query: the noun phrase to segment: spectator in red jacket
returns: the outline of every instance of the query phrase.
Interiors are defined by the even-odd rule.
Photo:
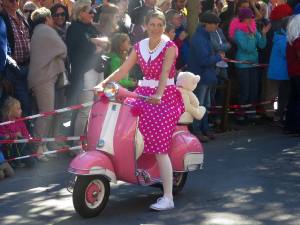
[[[285,128],[287,133],[294,134],[298,136],[300,135],[300,89],[300,55],[300,15],[296,15],[296,16],[292,18],[288,25],[287,31],[287,35],[288,43],[286,51],[287,62],[288,72],[290,79],[291,90],[290,95],[289,101],[287,109],[286,120],[286,126]]]

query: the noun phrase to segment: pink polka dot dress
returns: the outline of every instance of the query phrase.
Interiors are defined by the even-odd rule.
[[[141,113],[139,117],[139,128],[144,138],[144,153],[151,153],[156,154],[167,153],[170,147],[172,136],[179,118],[184,111],[184,104],[180,93],[174,84],[170,85],[167,85],[161,100],[161,104],[155,105],[140,99],[135,100],[134,105],[140,109]],[[163,41],[160,46],[153,55],[149,53],[148,48],[149,39],[145,39],[135,45],[134,48],[138,56],[138,62],[144,75],[144,79],[149,80],[159,80],[161,74],[164,57],[167,49],[176,45],[172,41],[168,40]],[[155,94],[157,87],[153,87],[137,86],[139,87],[134,91],[141,95],[148,96]],[[170,70],[169,79],[174,77],[176,72],[175,69],[175,59]]]

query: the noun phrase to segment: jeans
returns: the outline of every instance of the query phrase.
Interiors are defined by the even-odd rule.
[[[259,75],[256,67],[251,67],[249,68],[237,68],[236,72],[237,72],[240,88],[240,104],[244,104],[257,103],[259,102]]]
[[[286,129],[293,132],[300,133],[300,86],[300,76],[296,77],[291,77],[290,80],[290,95],[288,104],[287,108],[286,119]]]
[[[6,71],[6,78],[10,81],[11,81],[14,87],[14,97],[18,99],[20,101],[24,117],[25,116],[31,115],[31,99],[30,97],[28,88],[27,83],[28,66],[20,66],[20,69],[18,74],[14,73],[12,70],[8,69]]]
[[[198,85],[194,92],[196,95],[201,105],[207,108],[209,108],[211,105],[211,93],[212,87],[208,85]],[[208,115],[207,110],[204,116],[201,120],[198,120],[194,119],[192,126],[193,133],[197,135],[200,134],[204,134],[208,132],[209,128],[208,119]]]

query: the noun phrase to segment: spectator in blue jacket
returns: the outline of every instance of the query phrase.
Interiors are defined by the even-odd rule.
[[[278,125],[283,126],[283,120],[285,116],[285,109],[287,106],[289,96],[289,92],[290,86],[287,65],[286,54],[287,40],[286,29],[289,19],[292,14],[292,9],[288,4],[283,4],[274,8],[271,12],[270,18],[272,23],[272,28],[274,32],[272,49],[269,63],[268,72],[268,80],[269,86],[274,87],[275,91],[273,98],[278,96],[278,100],[277,111],[276,111],[273,119]]]
[[[247,8],[241,8],[238,13],[238,18],[233,19],[230,25],[230,34],[237,46],[236,60],[243,61],[248,61],[254,63],[258,63],[258,54],[257,47],[263,49],[266,45],[266,33],[270,30],[270,25],[264,26],[261,33],[256,29],[256,25],[254,19],[254,14],[251,9]],[[240,89],[240,104],[245,104],[258,103],[259,99],[259,76],[257,68],[255,65],[239,63],[237,63],[236,68]],[[244,116],[241,116],[237,118],[244,121]]]
[[[217,77],[215,67],[217,62],[221,61],[224,56],[224,52],[215,53],[213,49],[212,44],[210,38],[210,33],[216,31],[220,22],[219,17],[215,14],[211,12],[207,11],[201,15],[200,20],[200,24],[192,37],[189,50],[188,63],[188,71],[192,72],[201,76],[201,79],[197,86],[195,90],[196,95],[199,100],[200,104],[206,107],[210,107],[211,101],[211,92],[212,86],[217,83]],[[200,141],[205,142],[209,140],[215,138],[213,134],[209,132],[208,119],[207,112],[201,121],[194,120],[193,125],[193,131]]]

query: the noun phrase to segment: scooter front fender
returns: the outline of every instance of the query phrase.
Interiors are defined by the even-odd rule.
[[[99,151],[88,151],[83,153],[82,153],[75,157],[70,164],[68,171],[69,172],[76,175],[103,175],[110,179],[111,182],[116,183],[117,181],[115,172],[114,167],[110,158],[105,154]]]

